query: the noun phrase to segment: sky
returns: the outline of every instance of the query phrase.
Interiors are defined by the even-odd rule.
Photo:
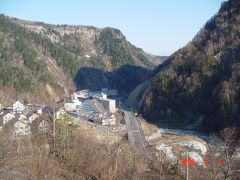
[[[168,55],[187,44],[213,15],[217,13],[223,0],[0,0],[0,13],[5,15],[27,20],[39,21],[52,24],[88,25],[95,26],[100,28],[107,27],[119,28],[129,41],[136,46],[141,48],[147,52],[157,55]]]

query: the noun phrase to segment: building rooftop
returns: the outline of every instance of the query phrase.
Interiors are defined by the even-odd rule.
[[[79,108],[79,110],[88,111],[86,112],[94,111],[92,112],[102,113],[106,112],[106,111],[101,103],[100,103],[95,99],[90,99],[83,102],[83,103]]]

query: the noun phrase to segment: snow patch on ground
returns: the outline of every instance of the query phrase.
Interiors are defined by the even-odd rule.
[[[207,152],[207,148],[204,144],[197,141],[185,141],[177,143],[177,144],[181,146],[185,146],[196,150],[200,150],[203,155],[205,155]]]
[[[204,165],[204,162],[202,157],[196,152],[186,152],[188,153],[183,153],[182,156],[184,157],[188,156],[190,158],[188,159],[192,159],[199,165]]]
[[[177,161],[177,157],[173,154],[172,147],[173,146],[169,146],[164,144],[157,144],[156,147],[156,149],[163,152],[169,161],[174,162],[172,163],[176,163]]]

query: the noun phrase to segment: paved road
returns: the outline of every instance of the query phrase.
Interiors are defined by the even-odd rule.
[[[147,148],[148,144],[145,137],[140,124],[140,120],[130,111],[126,108],[125,107],[123,111],[124,113],[126,124],[126,130],[128,131],[128,135],[129,141],[133,144],[137,146],[137,148],[143,152],[148,160],[150,161],[154,161],[153,160],[152,156],[151,156],[146,148]]]
[[[124,113],[126,124],[127,125],[123,127],[119,127],[121,128],[117,130],[126,130],[128,133],[128,138],[130,142],[136,146],[137,146],[138,149],[144,153],[147,159],[148,160],[152,162],[154,158],[151,157],[154,157],[150,155],[147,149],[148,145],[145,136],[141,127],[140,121],[138,117],[135,116],[133,112],[130,111],[127,107],[123,106],[121,106],[121,108]],[[113,131],[113,129],[111,128],[101,126],[101,130],[108,130]],[[73,117],[79,118],[77,113],[71,113],[70,115]],[[93,125],[96,127],[98,127],[98,126],[88,121],[86,122]]]

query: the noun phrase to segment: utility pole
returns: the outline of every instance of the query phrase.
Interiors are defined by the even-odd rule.
[[[187,171],[186,180],[188,180],[188,150],[187,153]]]

